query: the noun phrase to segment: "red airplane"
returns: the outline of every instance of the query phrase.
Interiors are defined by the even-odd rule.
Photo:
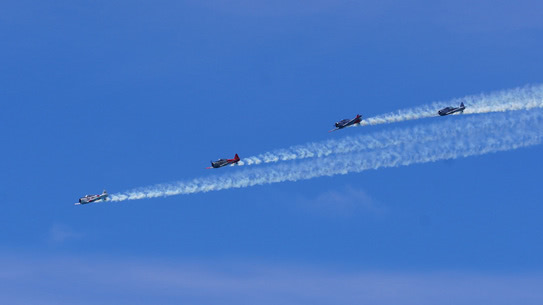
[[[235,154],[235,157],[232,159],[220,159],[216,161],[215,162],[211,161],[211,167],[208,167],[205,169],[218,168],[231,164],[234,164],[240,161],[238,154]]]

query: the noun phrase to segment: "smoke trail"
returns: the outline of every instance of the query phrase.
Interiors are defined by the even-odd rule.
[[[285,149],[281,149],[254,156],[248,157],[239,162],[238,166],[294,160],[317,157],[324,157],[333,154],[349,153],[382,148],[413,142],[421,143],[441,138],[444,135],[437,133],[428,133],[429,127],[418,127],[390,130],[368,134],[353,136],[349,136],[337,139],[333,139],[320,142],[314,142],[301,145],[292,146]],[[465,126],[459,126],[454,124],[450,124],[449,132],[459,133],[460,131],[469,132],[474,128],[480,128],[469,123]],[[441,124],[435,124],[431,126],[438,126]]]
[[[399,130],[349,137],[338,140],[333,139],[328,141],[308,143],[245,158],[237,165],[251,165],[326,156],[337,153],[346,153],[372,149],[382,148],[395,145],[399,145],[408,141],[429,141],[442,136],[434,134],[427,134],[426,129],[414,128],[407,130]],[[486,95],[470,96],[448,102],[436,103],[414,109],[402,110],[395,114],[389,114],[370,118],[362,122],[362,125],[371,125],[389,123],[437,116],[437,110],[449,105],[458,105],[463,102],[468,106],[463,113],[469,114],[510,111],[543,107],[543,85],[539,85],[502,91]]]
[[[229,174],[213,176],[169,184],[162,184],[118,194],[111,194],[111,201],[121,201],[214,191],[236,188],[241,188],[272,183],[310,179],[325,176],[341,175],[388,167],[406,166],[411,164],[432,162],[440,160],[453,159],[515,149],[541,143],[543,136],[543,111],[538,110],[530,112],[525,111],[500,114],[486,115],[482,117],[468,117],[420,127],[420,134],[441,135],[441,137],[426,142],[412,141],[405,141],[399,145],[378,148],[360,153],[342,154],[319,158],[318,161],[308,160],[297,163],[283,163],[267,167],[249,168]]]
[[[424,118],[438,116],[437,111],[447,106],[452,106],[456,107],[463,102],[466,107],[464,113],[467,114],[497,112],[502,112],[516,110],[528,110],[534,108],[543,108],[543,85],[528,86],[486,94],[474,95],[452,100],[447,102],[438,102],[414,108],[400,110],[394,113],[390,113],[368,118],[361,122],[361,126],[384,124]]]

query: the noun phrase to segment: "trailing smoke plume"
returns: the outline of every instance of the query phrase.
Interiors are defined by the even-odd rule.
[[[424,118],[438,116],[437,111],[445,107],[450,106],[458,107],[460,103],[464,103],[466,107],[464,113],[467,114],[481,113],[500,112],[516,110],[528,110],[534,108],[543,108],[543,85],[533,85],[507,90],[500,91],[488,94],[484,94],[469,96],[445,102],[438,102],[414,108],[400,110],[396,112],[376,116],[365,119],[361,122],[360,126],[383,124],[387,124],[391,123]]]
[[[480,116],[464,117],[424,126],[370,135],[377,144],[357,150],[346,151],[342,143],[336,147],[328,141],[330,153],[319,158],[297,162],[286,162],[268,166],[242,169],[234,172],[168,184],[162,184],[111,195],[111,201],[119,201],[197,193],[254,186],[280,182],[304,180],[319,177],[361,172],[367,170],[403,166],[478,155],[520,148],[541,143],[543,135],[543,110],[521,111]],[[382,142],[395,143],[398,145],[386,145]],[[345,141],[340,139],[338,143]]]
[[[407,129],[400,129],[365,135],[345,137],[338,140],[334,139],[327,141],[308,143],[268,152],[255,156],[245,158],[237,165],[251,165],[326,156],[337,153],[346,153],[403,144],[412,141],[420,142],[433,140],[443,136],[438,134],[428,134],[425,127]],[[498,112],[537,108],[543,108],[543,85],[519,88],[483,95],[470,96],[446,102],[436,103],[411,109],[401,110],[396,113],[378,116],[364,120],[361,125],[372,125],[419,119],[426,117],[437,116],[437,110],[449,105],[458,105],[463,102],[467,107],[464,113],[468,114]],[[467,128],[467,126],[455,126],[454,128]]]

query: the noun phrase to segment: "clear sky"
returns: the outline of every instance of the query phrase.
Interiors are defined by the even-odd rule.
[[[249,156],[296,144],[411,126],[433,120],[353,128],[329,134],[334,122],[360,113],[366,117],[437,101],[543,82],[543,4],[539,1],[218,1],[59,1],[7,0],[0,3],[0,96],[1,106],[0,194],[3,200],[0,216],[0,304],[354,304],[432,304],[450,302],[457,304],[542,304],[543,268],[542,146],[468,158],[241,189],[153,199],[73,206],[79,197],[107,190],[113,193],[147,185],[209,176],[209,160]],[[235,171],[239,168],[224,168],[219,171]]]

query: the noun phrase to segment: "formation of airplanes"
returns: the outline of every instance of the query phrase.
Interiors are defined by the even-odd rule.
[[[339,121],[334,124],[335,128],[327,132],[331,132],[351,126],[356,125],[360,125],[362,118],[361,114],[357,114],[355,118],[351,119],[344,119]],[[102,194],[90,195],[86,195],[80,198],[78,203],[75,203],[75,205],[82,205],[94,202],[101,201],[107,201],[108,194],[105,189]],[[205,169],[220,168],[229,165],[235,165],[241,160],[237,153],[236,153],[233,159],[220,159],[216,161],[211,161],[211,166]],[[437,112],[439,116],[444,116],[453,114],[458,113],[463,113],[466,107],[462,102],[459,107],[446,107],[442,109]]]

